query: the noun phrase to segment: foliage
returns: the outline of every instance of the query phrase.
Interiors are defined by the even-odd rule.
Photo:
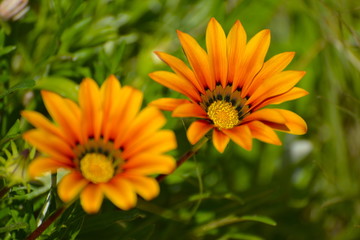
[[[359,4],[352,0],[293,0],[264,0],[260,1],[240,0],[225,1],[219,0],[177,1],[163,0],[104,0],[82,1],[60,0],[29,1],[30,9],[21,20],[0,21],[0,146],[2,159],[7,159],[12,145],[16,144],[18,153],[28,149],[19,136],[29,127],[19,114],[25,108],[45,112],[39,93],[40,89],[52,90],[75,101],[78,83],[85,77],[92,77],[99,83],[112,73],[119,77],[122,85],[131,85],[145,92],[145,103],[164,96],[173,97],[179,96],[157,84],[146,75],[153,71],[167,67],[152,54],[156,49],[184,58],[174,30],[179,29],[190,34],[203,44],[206,24],[211,17],[215,17],[227,31],[238,18],[247,30],[249,38],[261,29],[269,28],[273,36],[268,56],[285,51],[296,51],[297,55],[289,68],[308,72],[299,85],[310,92],[309,96],[285,106],[304,117],[309,126],[308,134],[301,136],[282,135],[283,147],[273,146],[255,141],[253,150],[248,152],[231,143],[223,154],[219,154],[210,143],[202,148],[199,153],[162,182],[160,197],[150,202],[140,201],[136,209],[125,211],[118,210],[107,201],[97,215],[86,215],[77,202],[46,230],[40,239],[280,239],[360,239],[360,233],[360,160],[360,39]],[[61,204],[56,197],[56,176],[49,176],[37,181],[11,186],[3,174],[0,183],[0,239],[24,239]],[[191,147],[184,133],[189,121],[171,118],[167,113],[167,128],[175,129],[179,147],[177,153],[179,157]]]

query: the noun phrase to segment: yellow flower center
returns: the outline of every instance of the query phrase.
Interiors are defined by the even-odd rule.
[[[236,109],[231,103],[226,101],[220,100],[221,101],[216,101],[211,104],[207,109],[207,113],[209,117],[213,122],[216,127],[224,129],[230,129],[239,124],[240,122],[238,114],[239,113]]]
[[[101,183],[109,181],[113,176],[115,171],[114,168],[112,160],[108,157],[102,154],[96,153],[88,153],[81,159],[80,164],[80,168],[83,176],[90,181],[94,183]]]

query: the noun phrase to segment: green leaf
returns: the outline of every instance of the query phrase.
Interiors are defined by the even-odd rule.
[[[275,221],[270,218],[265,216],[251,215],[246,215],[248,216],[244,216],[240,217],[241,221],[254,221],[259,222],[273,226],[276,226],[277,225]]]
[[[230,233],[225,235],[218,239],[221,240],[229,240],[227,239],[231,240],[233,239],[246,240],[263,240],[263,238],[262,238],[254,235],[242,233]]]
[[[11,140],[14,139],[19,136],[20,128],[20,122],[18,119],[9,130],[6,134],[0,141],[0,146],[1,146]]]
[[[11,224],[7,226],[3,227],[0,227],[0,233],[13,231],[15,230],[24,229],[28,227],[28,224],[24,222],[20,222],[12,224]]]
[[[25,80],[27,81],[23,81],[17,84],[12,87],[11,87],[2,93],[0,95],[0,99],[1,99],[6,96],[15,91],[20,90],[29,89],[35,86],[35,81],[33,80]]]
[[[203,235],[209,231],[224,226],[240,222],[249,221],[254,221],[263,223],[274,226],[277,225],[275,221],[267,217],[263,216],[251,215],[243,216],[239,217],[230,215],[223,218],[217,219],[209,222],[201,226],[196,228],[193,232],[194,234],[199,236]]]
[[[3,48],[0,48],[0,56],[4,55],[16,49],[16,46],[7,46]]]
[[[78,97],[78,84],[69,79],[61,77],[44,77],[37,80],[35,88],[39,89],[51,91],[59,94],[74,101],[77,101]]]

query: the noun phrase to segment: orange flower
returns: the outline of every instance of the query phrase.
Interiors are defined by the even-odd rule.
[[[191,100],[164,98],[153,101],[151,105],[156,106],[163,110],[173,111],[172,116],[177,117],[193,117],[201,119],[192,123],[187,131],[187,137],[192,144],[198,142],[208,131],[213,130],[212,134],[213,144],[219,152],[223,152],[230,139],[247,150],[252,150],[252,137],[271,144],[282,145],[274,130],[284,131],[293,134],[303,134],[308,130],[305,121],[299,116],[291,111],[280,109],[262,109],[267,105],[280,103],[307,95],[307,91],[293,86],[305,75],[304,71],[282,71],[289,64],[294,56],[294,52],[287,52],[276,55],[264,63],[264,59],[270,43],[270,30],[264,30],[256,34],[250,41],[246,42],[246,34],[240,22],[236,22],[226,37],[222,27],[213,17],[208,24],[206,34],[206,42],[207,52],[201,48],[194,38],[183,32],[177,31],[182,46],[192,69],[187,67],[185,63],[176,57],[160,52],[155,52],[164,62],[170,66],[175,73],[160,71],[154,72],[148,75],[155,81],[188,97]]]
[[[80,201],[84,210],[89,213],[97,213],[103,201],[104,195],[120,208],[126,210],[136,206],[136,192],[148,201],[158,195],[159,191],[158,183],[155,179],[147,176],[153,174],[169,174],[175,167],[175,159],[163,153],[176,148],[176,140],[173,132],[169,130],[158,130],[164,125],[166,121],[161,112],[154,107],[147,107],[139,112],[143,96],[141,92],[130,87],[121,87],[115,76],[110,76],[99,89],[94,80],[87,78],[81,83],[79,91],[79,104],[53,93],[46,91],[41,92],[47,110],[57,124],[53,124],[40,113],[33,111],[23,111],[22,115],[37,128],[23,134],[23,138],[47,155],[35,159],[29,166],[29,174],[34,177],[48,171],[55,172],[60,168],[68,169],[70,173],[63,177],[58,186],[59,197],[65,202],[73,201],[80,193]]]

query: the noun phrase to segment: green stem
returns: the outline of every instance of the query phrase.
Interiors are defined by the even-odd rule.
[[[204,137],[198,142],[187,152],[178,160],[176,165],[176,169],[178,168],[186,161],[198,152],[201,148],[208,140],[208,138],[206,137]],[[168,175],[164,174],[161,174],[155,179],[159,182],[163,180]]]

